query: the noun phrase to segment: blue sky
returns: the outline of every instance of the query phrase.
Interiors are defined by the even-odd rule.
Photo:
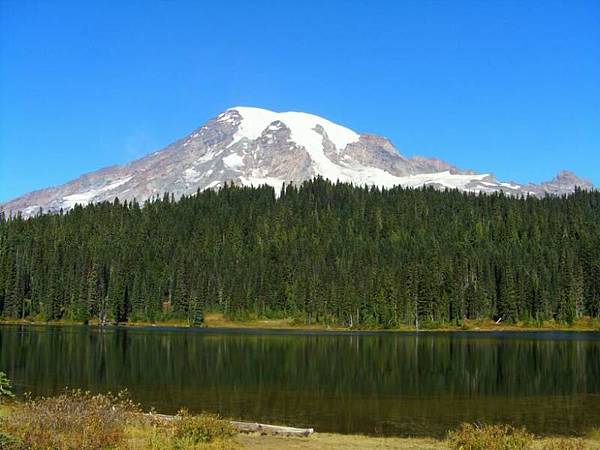
[[[571,169],[600,185],[600,3],[596,1],[494,1],[238,1],[216,2],[153,1],[85,2],[0,0],[0,202],[37,188],[63,183],[85,172],[128,161],[160,148],[185,134],[228,107],[239,105],[312,112],[357,130],[389,137],[404,155],[438,156],[460,167],[492,172],[503,180],[538,181],[550,178],[561,169]]]

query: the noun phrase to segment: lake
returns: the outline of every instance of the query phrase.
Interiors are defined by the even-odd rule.
[[[536,434],[578,434],[600,424],[600,333],[564,332],[341,333],[213,329],[115,328],[102,329],[80,326],[28,326],[4,325],[0,328],[0,369],[8,373],[17,393],[30,392],[35,395],[55,394],[66,387],[86,389],[97,392],[129,390],[133,399],[162,413],[174,413],[183,406],[192,412],[210,411],[241,420],[312,427],[321,432],[359,433],[375,435],[443,436],[446,431],[464,421],[501,422],[524,426]]]

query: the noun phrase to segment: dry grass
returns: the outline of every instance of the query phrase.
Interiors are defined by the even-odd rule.
[[[207,414],[192,416],[183,411],[169,421],[156,416],[143,414],[137,405],[131,402],[125,394],[111,395],[93,395],[87,392],[71,391],[55,397],[35,399],[16,404],[2,410],[3,417],[0,423],[0,449],[15,450],[94,450],[117,449],[146,450],[233,450],[239,448],[239,444],[233,439],[238,434],[230,422],[213,415]]]
[[[465,320],[462,325],[444,325],[437,328],[428,329],[427,331],[549,331],[600,331],[600,319],[584,317],[569,325],[552,321],[547,321],[536,324],[521,322],[515,324],[497,323],[492,320]],[[326,326],[322,324],[307,325],[297,322],[293,319],[253,319],[241,321],[236,321],[228,319],[219,313],[207,313],[205,317],[204,327],[213,328],[250,328],[273,329],[318,330],[343,331],[351,331],[349,327],[335,326]],[[403,326],[385,331],[409,332],[416,331],[413,326]],[[370,330],[368,331],[377,331],[377,329]]]
[[[587,448],[583,439],[578,439],[560,438],[558,439],[550,439],[543,443],[541,449],[544,450],[584,450]]]
[[[535,439],[525,431],[505,426],[486,426],[464,425],[450,434],[448,440],[391,438],[316,433],[307,438],[252,434],[237,434],[229,422],[214,415],[192,416],[183,411],[172,419],[151,415],[142,414],[138,407],[122,395],[95,395],[78,391],[72,391],[56,397],[32,400],[1,407],[0,412],[0,448],[10,450],[47,450],[51,449],[70,450],[98,450],[103,449],[142,450],[235,450],[240,449],[259,450],[372,450],[376,449],[423,450],[445,449],[480,450],[600,450],[600,430],[592,430],[585,439],[567,438],[553,438]]]
[[[393,449],[408,450],[430,450],[447,449],[445,442],[432,439],[418,438],[414,439],[406,438],[386,438],[355,435],[345,435],[322,433],[315,433],[308,438],[276,436],[254,434],[240,435],[237,439],[244,449],[255,450],[351,450],[389,450]]]
[[[310,325],[298,324],[293,318],[275,319],[250,319],[241,321],[228,319],[222,313],[206,313],[204,321],[204,326],[211,328],[249,328],[272,329],[292,329],[315,330],[324,330],[328,329],[335,330],[344,330],[347,328],[337,327],[329,328],[321,324]]]
[[[357,450],[450,450],[454,449],[451,442],[424,438],[386,438],[320,433],[316,433],[307,438],[275,436],[262,436],[258,434],[240,435],[236,440],[241,444],[243,449],[252,450]],[[600,441],[595,441],[591,439],[565,438],[545,438],[532,440],[527,448],[531,450],[600,450]],[[493,449],[498,447],[488,447]],[[464,447],[465,450],[470,447]]]
[[[571,326],[553,321],[546,321],[536,324],[521,322],[515,324],[497,323],[492,320],[465,320],[462,325],[444,325],[437,328],[428,329],[427,331],[541,331],[595,331],[600,330],[600,319],[585,317],[574,322]],[[322,324],[307,325],[296,321],[292,318],[284,319],[253,319],[241,321],[230,320],[220,313],[206,313],[204,326],[211,328],[245,328],[315,330],[348,331],[352,331],[349,327],[335,326],[326,326]],[[400,326],[402,327],[384,330],[386,331],[409,332],[415,331],[414,326]],[[369,329],[369,331],[379,331],[376,329]]]
[[[600,318],[582,317],[570,325],[552,320],[537,323],[519,322],[515,324],[499,323],[499,324],[492,320],[464,320],[462,325],[459,329],[467,331],[558,331],[600,331]]]
[[[465,320],[460,326],[447,324],[428,329],[426,331],[556,331],[600,331],[600,318],[582,317],[570,325],[553,321],[546,321],[538,323],[519,322],[515,324],[497,323],[492,320]],[[206,313],[203,327],[214,328],[253,328],[264,329],[330,331],[357,331],[361,330],[336,325],[328,326],[321,324],[307,325],[292,318],[276,319],[262,319],[232,320],[227,318],[221,313]],[[186,328],[190,326],[187,320],[173,319],[155,323],[142,321],[134,321],[120,324],[120,326],[141,327],[152,327],[157,326],[179,328]],[[47,322],[33,319],[10,319],[0,318],[0,324],[43,325],[70,325],[79,324],[78,322],[63,320]],[[400,327],[380,331],[410,332],[415,331],[414,326],[398,326]],[[100,325],[96,318],[89,321],[89,325]],[[379,331],[379,329],[368,328],[368,331]]]
[[[2,422],[2,431],[16,440],[11,445],[4,444],[5,448],[49,449],[98,450],[109,448],[120,448],[124,438],[124,426],[135,423],[139,415],[139,409],[124,394],[112,395],[93,395],[87,392],[73,391],[55,397],[30,400],[14,405]]]

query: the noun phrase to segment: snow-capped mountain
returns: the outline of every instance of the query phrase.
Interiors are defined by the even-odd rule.
[[[166,192],[179,196],[210,188],[217,188],[228,181],[243,185],[272,185],[278,192],[284,183],[299,183],[319,175],[333,181],[351,182],[357,185],[376,185],[389,188],[398,185],[409,187],[432,186],[439,188],[458,189],[477,193],[502,191],[514,195],[559,195],[572,192],[576,186],[586,189],[594,188],[589,181],[580,179],[570,172],[562,172],[551,181],[537,185],[498,181],[490,174],[480,174],[459,169],[439,160],[419,157],[406,158],[399,153],[389,140],[378,136],[358,133],[315,115],[298,112],[285,112],[279,113],[253,107],[236,107],[227,110],[194,131],[186,137],[158,151],[125,165],[105,168],[82,176],[61,186],[44,189],[21,196],[0,206],[8,215],[20,212],[27,217],[40,211],[52,212],[71,209],[74,205],[115,199],[143,201]]]

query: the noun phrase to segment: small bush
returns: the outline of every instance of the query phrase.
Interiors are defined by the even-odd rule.
[[[22,447],[22,445],[20,441],[12,436],[8,434],[4,433],[0,431],[0,449],[18,449]]]
[[[174,434],[176,438],[181,439],[188,440],[193,443],[211,443],[217,441],[225,441],[234,437],[238,433],[228,421],[221,419],[218,415],[208,414],[202,414],[198,416],[191,416],[185,410],[181,410],[178,414],[175,420],[174,427]]]
[[[590,429],[586,434],[586,437],[591,440],[596,441],[600,441],[600,428]]]
[[[533,441],[533,436],[522,429],[517,429],[507,425],[490,425],[462,424],[460,428],[455,431],[449,433],[448,439],[452,448],[456,450],[525,450],[530,449]]]
[[[138,447],[130,447],[133,449],[138,450],[225,450],[238,450],[240,447],[238,443],[232,440],[218,440],[211,443],[194,443],[190,438],[175,438],[171,435],[165,434],[163,430],[157,429],[145,436],[144,442]]]
[[[14,407],[9,415],[2,423],[3,430],[21,441],[23,448],[35,450],[49,449],[74,450],[99,450],[109,448],[119,448],[123,440],[125,426],[139,419],[139,408],[123,393],[116,395],[95,395],[77,390],[50,398],[30,399]]]
[[[184,409],[172,420],[156,419],[146,416],[146,420],[135,426],[127,427],[127,448],[134,450],[236,450],[241,447],[233,438],[237,433],[228,421],[222,420],[218,416],[206,414],[198,416],[191,416]]]
[[[9,379],[4,372],[0,372],[0,403],[5,401],[14,399],[14,395],[12,391],[12,387],[11,383]]]

